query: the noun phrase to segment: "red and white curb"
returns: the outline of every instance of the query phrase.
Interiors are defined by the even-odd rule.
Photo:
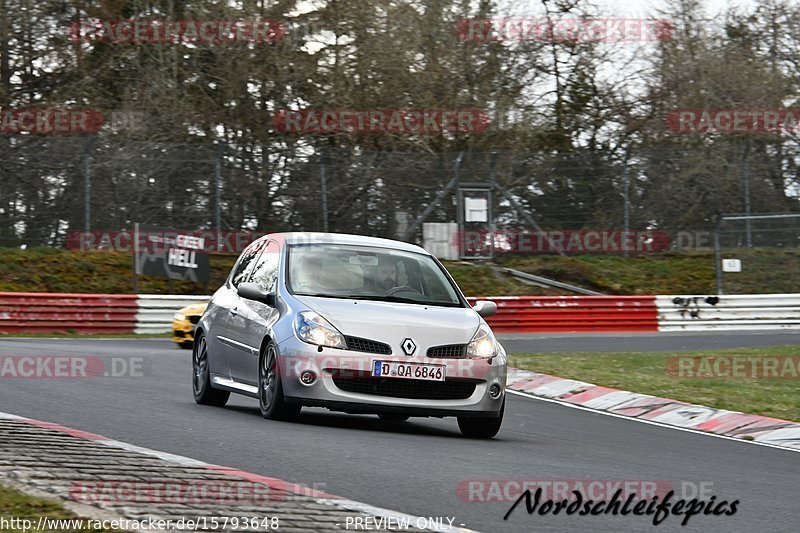
[[[540,373],[510,369],[507,387],[509,391],[554,401],[570,406],[588,409],[611,415],[630,418],[643,422],[706,433],[800,452],[800,424],[790,421],[720,409],[637,393],[630,392]]]
[[[53,423],[36,420],[8,413],[0,412],[0,419],[11,420],[59,432],[77,438],[85,439],[101,445],[154,457],[170,463],[185,467],[203,468],[239,479],[268,486],[270,490],[277,490],[310,497],[319,503],[336,507],[341,510],[366,514],[380,519],[385,518],[387,522],[402,520],[419,529],[439,533],[476,533],[472,530],[461,527],[433,527],[426,518],[381,508],[344,498],[321,491],[282,480],[253,473],[238,469],[206,463],[195,459],[150,449],[111,439],[103,436]]]

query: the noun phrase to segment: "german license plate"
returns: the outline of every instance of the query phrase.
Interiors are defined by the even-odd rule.
[[[373,361],[372,377],[385,377],[439,381],[445,381],[445,366],[441,365],[434,365],[411,363],[379,361]]]

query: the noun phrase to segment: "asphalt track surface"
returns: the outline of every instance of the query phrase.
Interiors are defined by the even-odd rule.
[[[62,424],[138,445],[304,484],[371,505],[420,516],[455,517],[455,523],[481,531],[756,531],[798,531],[797,490],[800,473],[800,453],[650,425],[514,395],[508,396],[505,422],[497,439],[486,441],[462,439],[454,419],[415,419],[392,426],[381,425],[376,417],[338,414],[319,409],[305,409],[298,422],[274,422],[261,419],[256,400],[234,396],[226,408],[201,407],[192,401],[190,353],[159,339],[4,339],[0,341],[0,356],[43,355],[92,355],[101,357],[144,358],[144,377],[65,379],[30,379],[0,378],[0,411]],[[455,489],[466,480],[651,480],[671,483],[679,490],[683,483],[706,484],[718,500],[740,500],[737,514],[728,517],[694,516],[685,528],[672,515],[657,527],[649,517],[603,515],[598,517],[528,515],[521,504],[506,522],[502,518],[513,502],[482,502],[459,498]],[[611,351],[672,346],[675,336],[600,336],[531,338],[503,342],[514,351],[525,341],[525,351],[553,351],[556,346],[572,351],[585,344],[588,349]],[[791,344],[786,333],[726,336],[728,345],[737,338],[747,346]],[[707,341],[704,347],[717,347],[721,336],[694,335]],[[686,337],[680,342],[703,343]]]

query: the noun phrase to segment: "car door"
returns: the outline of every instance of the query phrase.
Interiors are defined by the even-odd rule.
[[[217,307],[209,333],[209,338],[213,340],[213,347],[222,357],[225,363],[225,367],[230,373],[230,365],[242,347],[238,346],[235,339],[235,327],[242,305],[242,299],[238,296],[237,288],[240,283],[249,280],[256,259],[267,242],[261,239],[252,243],[247,247],[238,260],[230,277],[219,291],[215,294],[214,303]]]
[[[229,359],[231,374],[235,381],[253,385],[257,385],[258,379],[258,359],[262,340],[269,329],[279,318],[278,311],[273,307],[258,301],[240,298],[238,314],[231,319],[231,334],[237,348],[231,351]],[[281,251],[279,244],[272,239],[266,245],[256,261],[248,280],[259,285],[264,292],[270,294],[276,294],[279,272]]]

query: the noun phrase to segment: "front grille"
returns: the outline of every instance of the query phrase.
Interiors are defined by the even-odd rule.
[[[196,325],[199,321],[201,317],[201,315],[189,315],[187,318],[191,324]]]
[[[334,383],[339,389],[349,392],[396,398],[442,400],[457,400],[469,398],[473,393],[477,384],[473,382],[458,380],[446,380],[441,382],[409,379],[387,378],[375,378],[368,375],[353,376],[352,372],[347,375],[332,374]]]
[[[185,337],[186,335],[187,334],[183,331],[177,330],[173,330],[173,336],[178,337]]]
[[[390,355],[392,352],[391,347],[387,344],[372,340],[356,337],[346,336],[345,339],[349,350],[382,355]]]
[[[428,349],[427,356],[431,358],[449,358],[453,359],[458,358],[466,358],[466,350],[467,346],[463,344],[455,344],[453,345],[445,345],[432,347]]]

